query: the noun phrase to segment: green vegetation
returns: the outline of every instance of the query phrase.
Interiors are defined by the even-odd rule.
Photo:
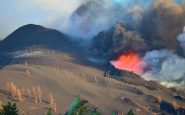
[[[126,114],[129,115],[134,115],[133,110],[131,110]]]
[[[78,96],[76,96],[73,100],[71,105],[70,106],[68,110],[65,114],[66,115],[102,115],[102,113],[97,109],[92,109],[84,105],[89,102],[80,98],[82,97]]]
[[[19,115],[18,112],[18,111],[17,107],[15,103],[13,104],[12,105],[9,101],[7,104],[2,106],[2,110],[0,111],[0,115]]]
[[[116,75],[114,75],[110,77],[114,78],[121,78],[121,76]]]
[[[122,115],[124,113],[120,112],[112,112],[112,114],[110,115]],[[132,109],[125,115],[135,115]]]
[[[1,113],[3,109],[1,101],[0,102],[0,113]]]
[[[52,113],[53,112],[49,111],[48,110],[47,115],[52,115]]]
[[[119,113],[114,112],[113,111],[111,115],[117,115]]]
[[[78,96],[76,96],[73,100],[68,110],[65,114],[66,115],[103,115],[101,111],[99,109],[95,108],[94,109],[89,107],[84,104],[86,104],[89,102],[80,98],[82,97]],[[13,104],[12,105],[9,101],[6,105],[2,105],[0,101],[0,115],[19,115],[17,107],[15,103]],[[126,114],[129,115],[134,115],[133,110],[131,110]],[[52,112],[50,111],[48,111],[46,115],[52,115]],[[114,112],[113,111],[112,115],[118,115],[118,113]]]

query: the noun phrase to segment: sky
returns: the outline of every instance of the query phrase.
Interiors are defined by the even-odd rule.
[[[79,5],[79,0],[1,0],[0,9],[0,39],[2,39],[18,28],[22,26],[30,23],[37,24],[49,27],[55,26],[52,23],[56,20],[61,19],[61,21],[66,21],[69,16]]]
[[[44,26],[51,28],[60,29],[61,31],[61,27],[64,28],[66,27],[69,21],[69,18],[73,11],[75,11],[81,3],[81,2],[86,0],[0,0],[0,40],[4,39],[4,38],[18,28],[24,25],[32,23],[32,24],[36,24]],[[130,2],[130,0],[109,0],[113,3],[115,3],[127,5],[128,1]],[[145,0],[139,0],[142,1],[147,1]],[[151,0],[146,0],[149,1],[153,1]],[[176,1],[180,1],[182,0],[178,0]]]
[[[73,11],[75,11],[82,2],[86,0],[0,0],[1,4],[0,5],[0,40],[4,39],[4,38],[10,34],[18,28],[24,25],[32,23],[32,24],[36,24],[44,26],[51,28],[60,29],[60,31],[62,26],[63,28],[68,25],[69,18]],[[128,0],[109,0],[113,3],[118,3],[127,4]],[[60,24],[57,22],[61,22]]]

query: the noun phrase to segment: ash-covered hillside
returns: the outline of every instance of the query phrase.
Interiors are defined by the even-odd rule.
[[[2,52],[5,51],[12,51],[21,50],[34,46],[38,46],[52,49],[61,50],[65,48],[67,48],[73,43],[71,42],[70,41],[70,37],[67,35],[54,29],[45,28],[45,27],[39,25],[29,24],[21,27],[16,30],[11,34],[5,38],[5,39],[1,41],[0,49]]]
[[[38,25],[33,24],[29,24],[21,27],[16,30],[0,42],[0,66],[3,67],[10,64],[11,63],[24,63],[24,58],[28,58],[35,55],[35,56],[43,54],[43,52],[39,50],[46,49],[60,51],[70,53],[76,54],[75,53],[80,55],[84,53],[80,47],[79,48],[80,42],[76,40],[68,35],[61,32],[57,30],[48,28]]]

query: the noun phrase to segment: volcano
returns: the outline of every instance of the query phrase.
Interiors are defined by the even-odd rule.
[[[0,5],[1,18],[0,25],[0,37],[11,31],[17,26],[16,30],[0,41],[0,115],[14,115],[6,112],[12,109],[10,105],[16,103],[13,108],[17,105],[18,110],[18,114],[23,115],[88,115],[128,115],[132,114],[141,115],[185,115],[185,33],[182,31],[185,26],[185,0],[32,0],[28,1],[24,0],[15,1],[5,0]],[[20,24],[27,24],[20,27]],[[29,24],[30,22],[38,24]],[[39,25],[47,25],[47,27]]]
[[[173,114],[184,112],[185,103],[174,98],[178,96],[175,92],[161,85],[156,81],[147,81],[138,74],[142,73],[140,65],[142,61],[140,55],[136,52],[125,53],[125,47],[112,47],[120,42],[115,40],[123,40],[127,45],[129,39],[125,41],[118,35],[116,35],[115,39],[111,39],[107,41],[108,45],[104,47],[99,44],[99,40],[94,40],[94,45],[98,46],[99,49],[103,48],[101,56],[96,53],[94,48],[81,45],[82,43],[74,40],[75,38],[70,37],[70,36],[56,30],[43,27],[38,25],[29,24],[19,28],[2,41],[0,43],[0,62],[1,66],[0,73],[0,102],[5,103],[9,101],[18,103],[17,104],[21,113],[45,114],[50,106],[48,102],[48,96],[54,98],[57,107],[56,111],[52,111],[55,115],[63,114],[67,111],[72,99],[77,95],[80,95],[89,102],[89,106],[95,109],[99,108],[103,114],[108,115],[114,112],[125,113],[132,109],[136,113],[141,114]],[[24,94],[21,101],[11,100],[7,86],[8,83],[15,84],[18,89]],[[43,93],[41,102],[35,102],[34,91],[33,89],[38,89]],[[96,36],[106,36],[111,35],[110,33],[103,32]],[[145,43],[139,37],[134,43]],[[183,93],[180,92],[182,100],[184,100]],[[132,48],[134,45],[128,46],[127,47]],[[142,48],[136,51],[143,51]],[[172,100],[176,102],[174,106]],[[103,41],[108,38],[104,37]],[[116,43],[112,46],[112,42]],[[107,46],[111,45],[111,49]],[[111,60],[112,65],[109,64]],[[109,65],[106,65],[108,61]],[[179,108],[176,108],[177,104]],[[169,106],[171,107],[169,112]]]
[[[3,40],[0,43],[1,43],[0,48],[1,51],[11,51],[22,50],[26,48],[27,47],[37,46],[44,47],[52,49],[58,49],[58,50],[62,48],[67,48],[66,46],[70,45],[73,42],[69,42],[69,36],[60,32],[56,30],[43,27],[43,26],[31,24],[27,24],[29,25],[25,25],[19,28]]]

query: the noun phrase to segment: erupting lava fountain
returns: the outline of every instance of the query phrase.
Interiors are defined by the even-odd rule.
[[[142,62],[143,64],[141,57],[137,54],[133,52],[130,52],[126,54],[122,54],[117,60],[110,61],[111,64],[116,68],[122,70],[126,70],[135,72],[137,74],[141,74],[143,73],[142,66]]]

